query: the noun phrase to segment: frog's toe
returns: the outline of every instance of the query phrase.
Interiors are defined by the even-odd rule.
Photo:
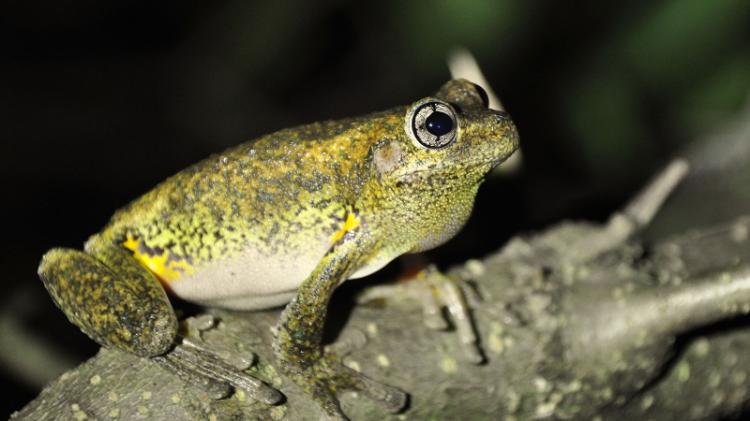
[[[448,330],[451,326],[445,314],[445,308],[454,327],[466,360],[472,363],[479,364],[485,361],[474,327],[470,307],[480,301],[477,293],[470,287],[468,280],[472,276],[468,270],[459,270],[446,274],[438,270],[433,264],[416,274],[412,280],[391,285],[378,286],[368,289],[356,299],[361,303],[379,299],[398,297],[405,297],[420,302],[423,314],[423,322],[427,328],[438,330]]]
[[[216,377],[209,374],[211,369],[198,369],[200,357],[192,356],[188,353],[184,352],[184,346],[178,345],[170,352],[162,356],[153,357],[152,360],[168,370],[174,374],[186,383],[197,386],[213,399],[222,399],[228,397],[232,391],[232,386]]]
[[[367,341],[366,334],[356,329],[350,329],[334,343],[325,347],[324,355],[320,361],[314,364],[307,370],[303,370],[292,376],[297,384],[308,384],[314,400],[318,400],[328,416],[334,419],[346,419],[338,406],[337,393],[345,390],[357,392],[378,403],[386,410],[393,413],[400,412],[406,405],[409,396],[399,389],[376,381],[341,363],[341,357],[363,347]]]
[[[354,390],[359,392],[371,399],[379,403],[388,411],[392,413],[398,413],[406,407],[409,395],[399,389],[383,383],[378,382],[358,372],[353,370],[358,378],[356,387],[353,387]],[[348,367],[343,367],[350,370]]]
[[[427,299],[438,300],[440,304],[422,304],[425,311],[425,322],[429,321],[429,308],[443,306],[447,309],[454,324],[466,360],[475,364],[480,364],[485,360],[478,342],[471,315],[470,307],[467,303],[466,280],[458,277],[449,276],[439,271],[434,266],[425,270],[428,282],[436,292]],[[438,314],[442,316],[442,311]]]
[[[357,371],[341,363],[339,358],[333,354],[326,354],[320,360],[304,369],[287,373],[287,376],[303,389],[308,395],[320,405],[329,419],[338,420],[348,420],[340,408],[338,396],[341,392],[348,391],[357,392],[381,405],[386,410],[395,414],[400,411],[407,405],[408,395],[399,389],[376,381]]]
[[[213,343],[208,344],[203,341],[202,333],[216,325],[217,321],[211,314],[186,319],[182,323],[181,342],[168,353],[154,359],[158,362],[172,371],[188,383],[197,385],[213,398],[218,399],[226,397],[234,390],[242,390],[252,399],[271,405],[279,403],[283,398],[282,393],[243,371],[254,365],[255,357],[251,352],[243,355],[222,348],[221,344]]]
[[[197,348],[206,353],[215,355],[239,371],[243,371],[254,365],[256,361],[256,355],[250,351],[238,352],[235,344],[222,341],[212,341],[208,345],[204,339],[204,333],[216,327],[219,323],[219,319],[215,316],[211,314],[203,314],[199,316],[189,317],[181,322],[181,329],[182,343]]]
[[[362,348],[366,345],[368,340],[366,335],[360,330],[355,328],[351,328],[346,331],[333,343],[324,347],[324,352],[327,354],[335,354],[341,356],[345,356],[357,350]]]

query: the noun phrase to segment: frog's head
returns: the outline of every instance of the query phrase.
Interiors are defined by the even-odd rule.
[[[489,171],[509,157],[518,148],[518,133],[507,113],[489,108],[487,95],[481,87],[462,79],[448,81],[434,96],[421,99],[407,108],[404,114],[403,127],[397,142],[389,142],[376,149],[373,158],[380,175],[401,184],[411,184],[429,179],[434,188],[434,181],[443,180],[449,184],[476,185]]]

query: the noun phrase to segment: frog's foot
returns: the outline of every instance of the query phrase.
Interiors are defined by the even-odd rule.
[[[296,384],[321,407],[329,420],[347,420],[339,405],[338,395],[344,391],[357,392],[379,403],[389,412],[397,413],[406,406],[408,395],[399,389],[373,380],[359,372],[342,364],[340,359],[335,353],[328,353],[321,355],[311,364],[307,358],[301,361],[282,353],[280,354],[279,361],[281,367],[286,376]]]
[[[279,403],[283,397],[280,392],[252,376],[244,372],[255,363],[255,356],[251,354],[247,357],[242,356],[228,349],[222,349],[219,344],[206,344],[202,338],[202,332],[215,326],[216,320],[213,316],[206,315],[187,319],[182,324],[183,331],[181,342],[165,355],[152,358],[157,362],[167,368],[189,384],[197,385],[213,398],[218,399],[226,397],[235,389],[243,390],[251,398],[270,405]]]
[[[480,364],[485,361],[483,354],[481,350],[471,316],[470,308],[480,301],[478,293],[469,282],[482,267],[477,267],[481,263],[470,261],[463,267],[446,274],[438,270],[435,266],[431,265],[417,273],[412,280],[391,285],[384,285],[371,288],[367,290],[356,299],[361,303],[378,299],[394,297],[405,297],[417,300],[422,306],[424,323],[428,328],[436,330],[446,330],[451,327],[442,309],[446,309],[449,316],[453,323],[466,359],[471,363]]]

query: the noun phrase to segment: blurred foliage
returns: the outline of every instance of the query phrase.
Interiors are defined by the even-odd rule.
[[[215,1],[112,2],[39,0],[34,2],[7,1],[0,5],[0,181],[4,205],[0,209],[6,225],[0,251],[7,288],[25,288],[36,294],[37,316],[23,320],[28,328],[61,344],[80,343],[84,354],[94,347],[68,324],[47,298],[34,273],[39,256],[52,245],[79,246],[89,234],[99,229],[113,211],[171,174],[209,154],[271,130],[317,120],[353,115],[409,102],[434,90],[448,77],[444,54],[455,46],[462,45],[475,53],[493,87],[520,127],[525,162],[522,173],[510,179],[492,180],[482,189],[472,221],[455,241],[432,254],[440,262],[451,262],[495,250],[511,234],[565,218],[601,218],[626,199],[658,167],[693,140],[725,124],[746,104],[750,87],[750,4],[744,0],[644,0],[614,3],[585,0],[577,3],[514,0],[345,2],[338,0],[286,2]],[[18,395],[11,398],[10,409],[22,405],[38,388],[16,377]],[[748,209],[746,191],[735,194],[729,209]],[[0,354],[16,351],[0,340]],[[710,204],[703,204],[702,212],[712,213]],[[718,139],[713,152],[724,149]],[[683,215],[682,227],[692,220]]]

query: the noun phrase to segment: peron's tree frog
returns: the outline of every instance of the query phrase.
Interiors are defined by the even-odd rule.
[[[279,131],[240,145],[185,169],[114,214],[107,226],[88,240],[83,251],[64,248],[51,249],[43,258],[38,271],[53,299],[73,323],[104,347],[116,347],[148,358],[170,353],[178,342],[176,317],[165,291],[194,303],[243,310],[262,309],[286,305],[277,326],[275,349],[278,368],[316,401],[330,418],[343,418],[336,395],[340,390],[369,388],[365,394],[389,401],[394,408],[405,400],[402,392],[386,386],[376,389],[377,383],[342,365],[335,356],[323,351],[321,343],[328,303],[334,289],[345,280],[369,275],[400,255],[433,248],[451,238],[467,220],[483,176],[517,150],[517,130],[506,113],[487,108],[487,96],[481,88],[465,80],[451,80],[434,95],[409,105],[360,117],[316,123]]]

